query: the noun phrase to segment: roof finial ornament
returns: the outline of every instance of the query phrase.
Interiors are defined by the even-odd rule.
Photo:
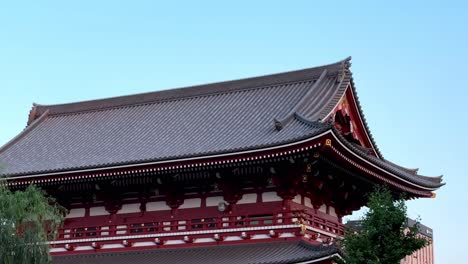
[[[351,64],[350,59],[351,61],[351,56],[348,57],[342,61],[341,60],[340,69],[337,76],[336,82],[339,83],[343,80],[345,75],[350,72],[350,68]]]
[[[33,102],[32,107],[29,113],[27,125],[29,125],[36,119],[37,115],[37,110],[38,104],[34,103]]]
[[[276,130],[280,131],[283,127],[283,126],[282,122],[281,122],[275,118],[274,119],[274,123]]]
[[[350,56],[348,57],[344,60],[342,62],[342,69],[345,70],[349,70],[352,64],[351,61],[352,57]]]

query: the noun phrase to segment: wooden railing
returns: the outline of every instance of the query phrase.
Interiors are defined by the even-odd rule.
[[[86,238],[112,237],[147,234],[155,234],[207,230],[230,229],[234,228],[253,227],[282,225],[301,224],[321,230],[339,236],[344,235],[344,229],[342,224],[324,219],[316,215],[308,213],[304,211],[290,211],[272,214],[252,215],[234,215],[184,219],[154,219],[151,221],[137,219],[123,223],[97,225],[93,226],[87,225],[81,225],[65,226],[59,230],[58,241],[63,240]]]

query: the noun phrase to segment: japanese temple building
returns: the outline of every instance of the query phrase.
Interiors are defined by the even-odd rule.
[[[32,105],[26,129],[0,149],[1,176],[6,178],[10,189],[18,190],[34,183],[44,189],[70,211],[56,241],[50,241],[54,263],[113,263],[330,263],[341,254],[333,242],[344,234],[342,218],[366,204],[366,195],[378,184],[387,185],[396,195],[405,193],[409,199],[435,197],[434,191],[443,185],[441,177],[419,176],[418,170],[402,167],[384,159],[373,139],[361,109],[348,58],[337,63],[313,68],[245,79],[97,100],[57,105]]]

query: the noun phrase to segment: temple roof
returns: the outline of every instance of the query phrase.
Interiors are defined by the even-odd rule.
[[[342,95],[347,85],[338,81],[341,63],[331,65],[297,71],[240,80],[99,100],[51,106],[37,105],[31,111],[30,123],[23,133],[0,150],[0,162],[4,168],[2,173],[8,175],[20,175],[95,167],[188,157],[258,148],[291,142],[317,134],[327,129],[326,125],[319,122],[308,124],[295,119],[284,122],[284,129],[276,130],[273,119],[287,116],[296,105],[305,97],[313,99],[314,109],[305,109],[303,114],[316,113],[313,118],[318,119],[329,112]],[[314,85],[325,71],[326,75],[318,85]]]
[[[301,70],[232,81],[97,100],[57,105],[33,105],[26,129],[0,149],[1,175],[9,177],[81,170],[177,159],[238,152],[282,145],[313,137],[332,129],[331,124],[323,120],[332,111],[349,87],[354,89],[349,58],[333,64]],[[356,146],[353,150],[379,166],[394,170],[405,178],[434,188],[441,185],[441,178],[424,178],[409,170],[383,160],[363,119],[366,132],[370,137],[371,146],[367,146],[376,156],[372,156]],[[360,116],[364,117],[357,101]]]
[[[298,242],[276,242],[233,245],[183,248],[170,249],[145,250],[92,254],[82,254],[62,256],[57,256],[53,258],[53,263],[58,264],[81,264],[90,263],[109,264],[138,263],[145,264],[162,263],[169,264],[174,263],[210,264],[208,263],[227,264],[266,264],[297,263],[307,261],[326,259],[338,253],[338,248],[331,246],[311,245],[304,242]]]

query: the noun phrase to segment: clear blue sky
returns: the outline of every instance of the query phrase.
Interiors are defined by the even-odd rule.
[[[152,1],[108,1],[5,1],[0,8],[0,144],[4,143],[24,128],[32,102],[50,104],[130,94],[304,68],[337,61],[353,55],[353,70],[360,99],[368,122],[378,145],[386,158],[409,167],[419,167],[423,175],[443,175],[447,185],[440,190],[436,199],[422,199],[408,203],[410,216],[421,216],[424,224],[434,228],[437,264],[458,263],[465,258],[468,233],[466,226],[468,180],[466,171],[468,146],[466,138],[468,134],[466,106],[468,97],[467,81],[463,78],[468,76],[468,7],[463,2],[393,1],[386,5],[372,1],[273,1],[230,1],[159,3]]]

